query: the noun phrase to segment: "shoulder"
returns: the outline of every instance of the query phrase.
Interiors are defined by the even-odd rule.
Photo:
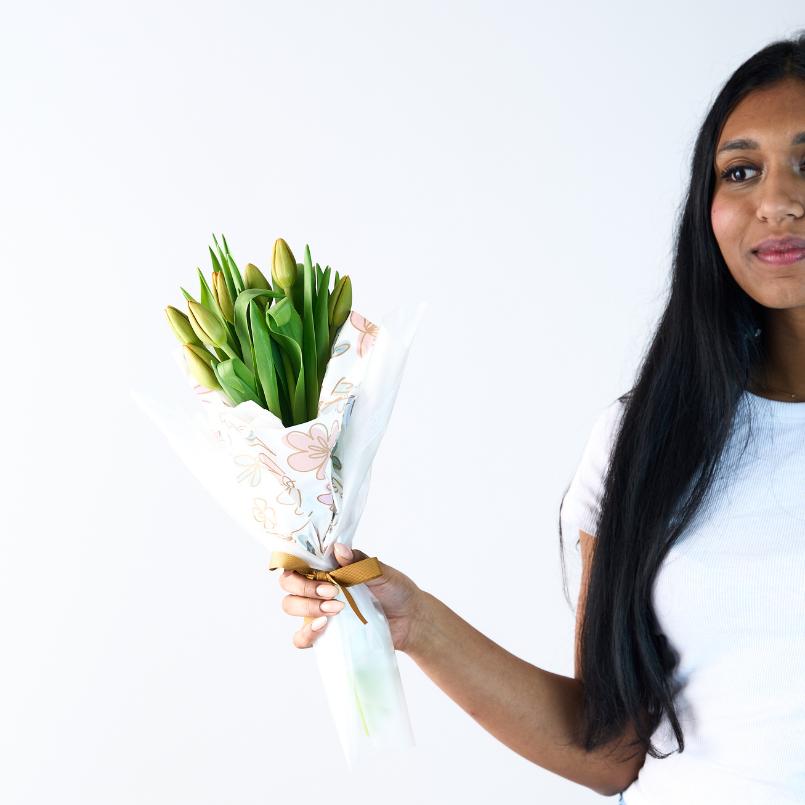
[[[587,448],[599,452],[603,451],[608,452],[611,446],[625,410],[628,399],[628,395],[622,395],[614,400],[598,411],[594,418],[588,439]]]
[[[564,496],[561,512],[573,529],[580,529],[591,535],[596,533],[601,501],[603,492],[603,484],[609,463],[616,433],[628,400],[627,395],[622,395],[601,409],[595,414],[573,477]]]

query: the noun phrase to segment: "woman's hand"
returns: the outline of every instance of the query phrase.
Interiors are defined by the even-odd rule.
[[[326,626],[328,619],[345,608],[343,602],[330,600],[339,592],[334,585],[309,579],[293,571],[284,570],[279,579],[279,584],[288,594],[282,600],[283,611],[291,615],[315,618],[312,622],[304,624],[293,636],[293,644],[299,648],[310,648]],[[411,579],[391,566],[380,563],[383,575],[365,583],[380,603],[389,622],[394,648],[404,652],[410,643],[418,613],[422,592]],[[366,554],[336,542],[333,553],[340,567],[365,558]]]

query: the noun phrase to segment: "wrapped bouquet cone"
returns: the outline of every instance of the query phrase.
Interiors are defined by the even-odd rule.
[[[347,278],[339,278],[336,301],[328,291],[330,270],[312,266],[308,249],[305,257],[301,315],[289,295],[299,267],[284,241],[275,247],[272,275],[276,292],[261,289],[269,282],[247,267],[247,283],[232,300],[225,272],[215,277],[199,302],[188,298],[188,315],[168,311],[182,390],[166,398],[164,388],[132,392],[136,402],[154,420],[188,468],[242,529],[266,547],[269,567],[288,567],[315,574],[331,574],[346,605],[316,641],[314,651],[330,709],[347,762],[352,768],[378,752],[411,747],[413,736],[387,619],[376,598],[362,581],[381,571],[371,560],[340,567],[333,554],[336,543],[351,545],[367,501],[372,463],[390,417],[413,336],[424,311],[424,303],[400,306],[378,325],[345,305],[353,292]],[[214,262],[228,264],[235,289],[242,282],[227,247]],[[250,387],[249,397],[235,403],[231,395],[238,382]],[[303,375],[308,368],[316,383],[309,385]],[[277,689],[287,691],[287,680],[276,680]],[[274,412],[261,403],[274,398]]]

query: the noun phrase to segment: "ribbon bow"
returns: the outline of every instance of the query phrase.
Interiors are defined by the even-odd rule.
[[[297,572],[309,579],[328,582],[332,584],[342,593],[354,612],[363,624],[367,623],[347,588],[381,576],[382,572],[377,557],[369,557],[328,571],[315,569],[309,566],[301,559],[291,554],[275,551],[271,555],[269,566],[269,571],[281,568]],[[306,617],[305,623],[313,619]]]

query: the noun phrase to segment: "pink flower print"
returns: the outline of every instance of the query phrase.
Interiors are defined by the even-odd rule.
[[[274,460],[271,456],[264,452],[260,452],[258,455],[260,462],[268,468],[270,472],[276,476],[281,478],[284,474],[281,468]]]
[[[353,383],[348,381],[346,377],[342,377],[333,388],[329,399],[320,399],[319,408],[319,414],[325,411],[330,406],[347,399],[353,387]],[[343,411],[343,406],[336,409],[339,413]]]
[[[317,500],[324,505],[329,506],[332,510],[334,502],[333,498],[332,487],[330,483],[328,483],[325,488],[330,491],[321,494],[317,496]]]
[[[358,355],[361,357],[369,351],[373,346],[379,330],[378,326],[366,319],[358,313],[353,311],[350,315],[350,323],[359,331],[360,335],[357,346]]]
[[[259,456],[260,462],[267,467],[272,474],[278,479],[279,483],[282,488],[275,501],[281,504],[293,506],[295,514],[300,515],[304,513],[300,510],[301,502],[301,493],[295,486],[295,481],[286,475],[275,461],[266,453],[260,451]]]
[[[319,423],[314,423],[307,433],[292,431],[284,437],[286,444],[298,451],[289,455],[288,463],[291,468],[304,472],[316,470],[316,477],[319,481],[325,479],[324,471],[333,449],[338,439],[339,427],[339,421],[334,421],[332,433],[328,433],[326,425]]]
[[[275,500],[280,504],[292,506],[296,515],[302,515],[301,504],[301,491],[295,487],[295,482],[285,475],[281,478],[282,490]]]
[[[272,507],[268,506],[267,501],[261,497],[255,497],[253,500],[253,506],[252,513],[255,520],[262,525],[268,533],[276,534],[276,528],[277,524],[275,511]],[[289,540],[289,537],[284,538]]]

